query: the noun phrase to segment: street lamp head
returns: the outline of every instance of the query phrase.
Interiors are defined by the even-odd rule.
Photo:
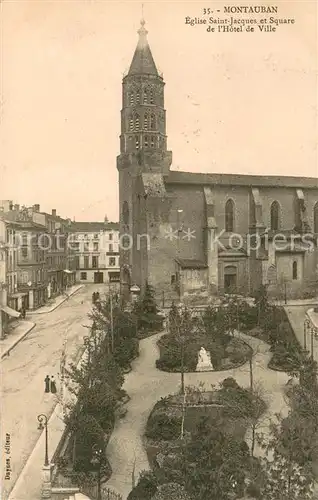
[[[43,425],[42,421],[40,421],[38,426],[38,430],[43,430],[44,429],[44,425]]]

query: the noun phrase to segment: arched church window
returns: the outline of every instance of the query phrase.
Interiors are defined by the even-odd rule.
[[[140,92],[141,91],[137,90],[136,95],[136,104],[140,104]]]
[[[144,143],[145,148],[148,148],[149,143],[149,139],[148,136],[145,136]]]
[[[151,130],[155,130],[156,128],[156,119],[155,114],[151,114],[150,126]]]
[[[234,230],[234,203],[232,199],[228,199],[226,203],[225,208],[225,231],[228,232],[233,232]]]
[[[132,131],[134,126],[134,121],[132,116],[130,114],[129,121],[129,130]]]
[[[154,136],[151,136],[151,148],[154,148],[155,139]]]
[[[271,204],[270,211],[270,229],[275,231],[279,230],[280,224],[280,206],[278,202],[276,201],[275,201]]]
[[[135,116],[135,130],[138,131],[140,127],[140,121],[139,116],[137,113]]]
[[[298,270],[297,261],[294,261],[292,267],[292,272],[293,280],[297,280],[298,278]]]
[[[122,220],[125,225],[128,225],[129,223],[129,209],[128,202],[126,201],[124,201],[122,207]]]
[[[154,104],[154,92],[152,88],[150,91],[150,104]]]
[[[129,103],[131,106],[134,105],[134,92],[132,91],[131,90],[128,94],[128,99]]]
[[[149,117],[147,113],[144,116],[144,130],[147,131],[148,129],[148,123]]]
[[[140,145],[139,141],[139,137],[137,136],[135,139],[135,146],[138,151]]]
[[[314,229],[314,233],[318,233],[318,202],[316,202],[314,206],[314,225],[313,223]]]
[[[143,95],[143,103],[146,104],[148,103],[148,91],[149,90],[145,89]]]

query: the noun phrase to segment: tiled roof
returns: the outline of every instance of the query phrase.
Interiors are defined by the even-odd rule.
[[[228,185],[262,187],[281,187],[304,188],[314,188],[318,189],[318,178],[314,177],[300,177],[278,176],[234,174],[206,173],[197,173],[177,171],[170,171],[169,175],[166,179],[166,183],[180,184],[211,185]]]
[[[70,226],[70,231],[77,232],[88,232],[86,233],[93,232],[107,231],[111,230],[118,231],[119,229],[119,223],[115,222],[106,222],[108,223],[102,222],[73,222]]]

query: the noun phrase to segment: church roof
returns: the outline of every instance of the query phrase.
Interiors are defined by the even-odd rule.
[[[168,178],[166,179],[166,183],[181,184],[208,185],[243,186],[279,187],[302,188],[318,188],[318,178],[312,177],[301,177],[279,176],[257,175],[235,174],[211,173],[199,173],[176,171],[170,171]]]
[[[144,27],[146,21],[142,20],[140,29],[138,30],[139,38],[137,46],[132,60],[128,74],[129,75],[151,74],[152,75],[159,76],[150,48],[148,43],[147,36],[148,31]]]

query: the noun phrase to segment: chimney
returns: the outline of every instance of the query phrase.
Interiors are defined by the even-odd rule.
[[[20,205],[19,204],[15,204],[14,206],[14,210],[18,212],[19,212],[20,208]]]
[[[38,204],[34,204],[33,207],[34,211],[36,212],[40,212],[40,205]]]
[[[56,217],[56,209],[52,209],[52,216]]]

